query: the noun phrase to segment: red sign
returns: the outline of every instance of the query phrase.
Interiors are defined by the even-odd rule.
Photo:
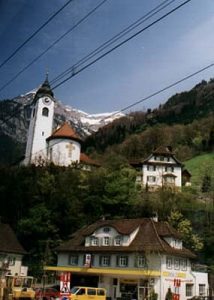
[[[70,272],[62,272],[60,275],[60,296],[68,296],[70,292],[70,284],[71,276]]]

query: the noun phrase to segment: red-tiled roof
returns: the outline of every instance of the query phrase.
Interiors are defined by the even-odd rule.
[[[71,139],[81,142],[81,138],[79,136],[70,125],[66,122],[59,128],[54,131],[51,136],[46,139],[48,140],[60,138],[64,138]]]
[[[26,254],[26,252],[19,242],[14,232],[8,224],[6,224],[0,223],[0,252],[12,253],[19,254]]]
[[[99,166],[100,164],[90,158],[90,157],[83,153],[81,153],[80,156],[80,163],[90,165]]]
[[[79,230],[72,235],[70,240],[64,243],[57,248],[59,252],[69,251],[92,252],[127,252],[140,251],[144,252],[149,251],[158,251],[160,252],[193,258],[197,257],[191,251],[183,247],[182,249],[177,249],[170,246],[163,238],[170,236],[176,238],[180,238],[180,236],[176,230],[171,227],[168,223],[164,222],[156,222],[148,218],[142,219],[132,219],[110,220],[100,220],[90,225]],[[90,236],[92,234],[98,229],[104,226],[110,226],[116,229],[118,233],[122,234],[127,235],[131,234],[135,229],[139,228],[139,229],[134,239],[130,245],[125,247],[123,246],[89,246],[85,247],[84,245],[86,236]]]

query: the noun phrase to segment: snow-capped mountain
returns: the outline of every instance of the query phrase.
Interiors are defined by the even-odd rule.
[[[31,103],[35,95],[36,89],[24,95],[22,95],[10,100],[0,101],[1,109],[0,118],[1,124],[0,133],[11,137],[18,142],[25,143],[26,141],[31,112]],[[101,127],[124,115],[119,112],[115,112],[99,114],[87,114],[87,113],[64,104],[60,100],[55,99],[55,109],[54,126],[55,128],[59,125],[67,121],[72,125],[82,138],[83,138],[98,130]]]

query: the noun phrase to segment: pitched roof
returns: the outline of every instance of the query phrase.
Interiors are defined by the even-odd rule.
[[[7,224],[0,223],[0,252],[13,253],[22,254],[26,254],[26,252],[19,242],[14,232],[11,227]]]
[[[159,146],[159,147],[155,149],[152,153],[155,154],[170,155],[174,155],[174,152],[172,152],[172,148],[169,146]]]
[[[48,78],[48,76],[46,76],[46,78],[42,85],[40,86],[35,95],[34,98],[33,102],[34,102],[39,98],[44,95],[52,96],[51,97],[52,99],[54,95],[49,83]]]
[[[195,254],[186,248],[178,249],[171,247],[164,239],[164,237],[169,237],[180,238],[180,236],[176,230],[171,227],[168,223],[164,222],[155,222],[154,220],[147,218],[141,219],[132,219],[110,220],[100,220],[86,227],[82,228],[76,232],[71,236],[71,239],[61,245],[56,249],[60,252],[68,251],[91,252],[91,253],[98,252],[128,252],[139,251],[143,252],[150,251],[156,251],[170,254],[195,258]],[[134,239],[129,246],[123,247],[125,246],[89,246],[85,247],[85,237],[91,235],[98,229],[104,226],[110,226],[116,229],[119,234],[127,235],[131,234],[134,230],[139,229]]]
[[[79,136],[70,125],[66,122],[64,124],[53,132],[52,135],[47,138],[47,141],[54,139],[59,139],[61,138],[66,139],[70,139],[75,140],[79,142],[81,142],[81,138]]]
[[[80,163],[90,165],[99,166],[100,164],[90,158],[90,157],[83,153],[81,153],[80,156]]]

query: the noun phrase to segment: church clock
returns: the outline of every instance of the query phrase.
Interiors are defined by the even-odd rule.
[[[43,103],[43,104],[48,105],[52,104],[51,103],[51,99],[47,97],[45,97],[42,99]]]

